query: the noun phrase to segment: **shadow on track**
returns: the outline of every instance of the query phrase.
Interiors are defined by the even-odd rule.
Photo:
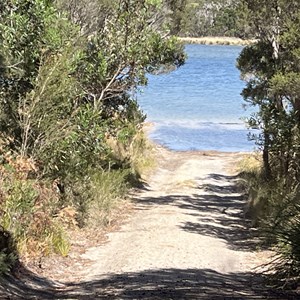
[[[134,200],[140,204],[145,208],[152,205],[167,205],[176,206],[184,210],[184,213],[197,217],[196,222],[186,222],[180,225],[181,229],[192,233],[219,238],[225,240],[231,249],[241,251],[250,251],[264,246],[259,238],[259,234],[256,229],[251,227],[251,221],[247,219],[244,213],[244,209],[246,204],[246,200],[245,196],[240,194],[240,189],[237,184],[238,176],[228,176],[217,174],[210,174],[205,179],[213,179],[213,183],[205,184],[198,187],[198,192],[192,195],[176,194],[166,195],[168,196],[138,198]]]
[[[69,283],[63,288],[57,289],[52,282],[32,274],[27,274],[26,283],[15,279],[11,282],[2,283],[0,294],[1,299],[83,299],[188,299],[216,299],[220,300],[239,299],[243,299],[247,300],[258,299],[291,300],[298,299],[295,294],[285,295],[273,292],[262,287],[263,277],[254,276],[250,273],[222,274],[209,269],[161,269],[116,275],[112,274],[103,279],[96,279],[88,282],[76,283]]]
[[[174,268],[170,269],[148,270],[139,272],[118,274],[108,274],[104,277],[96,278],[88,282],[73,282],[60,287],[50,280],[38,276],[23,268],[20,274],[16,277],[9,277],[1,281],[0,292],[0,299],[140,299],[229,299],[299,299],[296,295],[285,295],[275,294],[263,286],[264,277],[256,274],[246,273],[222,274],[210,269],[180,269]],[[218,237],[227,241],[228,245],[240,251],[249,250],[256,247],[257,243],[254,238],[248,221],[244,219],[241,211],[245,204],[244,198],[237,193],[236,178],[225,177],[221,175],[214,174],[214,184],[209,184],[199,187],[199,193],[190,196],[184,195],[171,195],[164,197],[136,199],[145,209],[152,205],[169,205],[176,206],[183,210],[185,214],[190,214],[196,217],[197,223],[188,222],[179,225],[181,229],[192,233]],[[227,185],[222,185],[225,179]]]
[[[212,270],[208,269],[199,270],[195,269],[163,269],[159,270],[152,270],[135,273],[127,273],[119,275],[112,275],[105,279],[84,283],[79,286],[70,284],[68,287],[69,290],[67,294],[61,293],[56,295],[61,299],[68,299],[72,294],[72,299],[221,299],[289,299],[287,298],[281,298],[280,295],[273,295],[268,291],[263,291],[258,288],[254,289],[253,286],[260,286],[260,282],[263,278],[254,277],[249,274],[221,274]]]

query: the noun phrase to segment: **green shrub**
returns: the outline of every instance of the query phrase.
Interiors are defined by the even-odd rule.
[[[9,253],[9,254],[0,250],[0,276],[3,274],[7,274],[10,272],[14,265],[17,259],[16,255],[13,253]]]
[[[243,182],[249,196],[249,201],[246,210],[248,216],[252,219],[253,225],[258,226],[265,241],[275,252],[274,259],[269,262],[267,270],[272,274],[271,278],[276,280],[277,284],[284,286],[299,281],[300,267],[300,190],[298,183],[295,187],[288,184],[285,178],[274,178],[271,180],[267,180],[262,169],[258,166],[262,164],[248,159],[242,162],[241,166]]]
[[[1,193],[2,199],[0,207],[2,214],[1,213],[0,225],[4,232],[7,232],[14,244],[14,252],[22,254],[30,254],[34,256],[44,254],[48,254],[54,252],[64,252],[65,256],[68,242],[62,230],[62,226],[55,217],[60,208],[58,204],[58,196],[49,183],[30,179],[28,179],[28,162],[23,159],[12,159],[9,165],[9,169],[6,164],[1,173]],[[64,250],[58,247],[59,244],[64,244]]]
[[[17,261],[17,253],[15,248],[15,244],[9,232],[5,231],[2,227],[0,233],[0,275],[9,273],[9,271],[10,271]]]
[[[284,283],[296,281],[299,281],[300,277],[300,212],[300,206],[298,205],[293,213],[295,216],[289,218],[280,224],[273,233],[276,239],[277,243],[275,249],[277,253],[276,259],[271,266],[271,269],[275,271],[275,277],[279,278]]]
[[[3,198],[0,204],[2,214],[0,223],[12,236],[16,243],[17,250],[22,253],[42,255],[57,252],[66,255],[70,246],[64,232],[67,223],[83,226],[90,224],[109,223],[109,213],[118,199],[124,196],[128,186],[138,179],[142,163],[140,151],[144,149],[143,140],[137,137],[145,117],[138,106],[134,95],[139,86],[147,83],[146,72],[161,72],[182,65],[185,58],[183,47],[175,38],[165,37],[148,23],[160,8],[157,1],[141,1],[121,0],[119,4],[109,1],[101,1],[100,10],[97,1],[92,1],[91,6],[79,1],[75,7],[68,1],[28,0],[3,0],[0,4],[0,125],[1,159],[0,170],[2,174],[0,187]],[[69,208],[74,211],[66,220],[65,214]],[[99,16],[92,11],[96,6]],[[98,21],[91,20],[92,14]],[[70,9],[75,11],[62,11]]]
[[[110,219],[112,210],[118,205],[118,201],[124,198],[127,193],[128,189],[128,183],[127,177],[130,173],[130,170],[110,170],[112,171],[97,172],[91,176],[90,199],[88,200],[87,219],[90,226],[94,227],[106,225],[110,224]]]

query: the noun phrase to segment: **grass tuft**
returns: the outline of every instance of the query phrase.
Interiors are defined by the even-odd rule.
[[[262,161],[255,155],[250,155],[241,162],[239,168],[241,172],[243,180],[243,184],[249,197],[246,213],[252,220],[253,225],[259,227],[260,231],[266,242],[276,253],[273,260],[268,264],[267,269],[269,275],[272,274],[271,278],[275,284],[283,288],[291,286],[298,283],[300,279],[300,209],[300,184],[292,185],[287,184],[286,178],[279,176],[273,176],[273,178],[266,179],[262,170]]]

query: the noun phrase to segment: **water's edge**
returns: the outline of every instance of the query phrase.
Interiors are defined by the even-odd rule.
[[[243,48],[239,46],[220,46],[186,45],[186,51],[189,58],[184,66],[173,72],[157,76],[149,75],[149,84],[138,98],[138,102],[143,110],[147,115],[147,121],[153,123],[154,127],[149,134],[151,140],[172,150],[178,151],[195,150],[206,151],[211,150],[225,152],[248,152],[253,150],[253,143],[249,142],[247,137],[249,132],[241,119],[250,115],[243,110],[243,100],[240,94],[245,84],[239,78],[239,72],[235,66],[237,57]]]

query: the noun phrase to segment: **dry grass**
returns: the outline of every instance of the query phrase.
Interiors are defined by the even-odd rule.
[[[260,172],[262,167],[262,159],[260,154],[258,153],[252,153],[244,156],[243,158],[238,164],[237,168],[238,172],[243,173],[256,173],[256,174]]]
[[[134,171],[142,178],[146,178],[156,165],[155,152],[155,146],[150,142],[146,136],[147,132],[145,129],[139,132],[136,137],[132,144],[131,150],[131,160]]]
[[[147,137],[152,125],[150,123],[146,123],[142,129],[137,132],[132,140],[129,145],[125,145],[121,143],[115,138],[110,137],[106,142],[110,147],[114,155],[118,160],[122,161],[126,161],[130,162],[131,168],[132,173],[138,178],[142,178],[146,177],[149,173],[155,166],[155,146],[151,143]]]
[[[255,40],[244,40],[239,38],[231,37],[179,37],[179,40],[187,44],[195,44],[214,45],[249,45],[255,43]]]
[[[247,155],[239,162],[238,166],[238,170],[242,177],[241,184],[243,188],[248,196],[247,204],[245,209],[245,213],[252,221],[252,226],[257,226],[267,210],[267,202],[265,201],[267,194],[267,190],[265,190],[260,186],[262,178],[261,174],[263,166],[262,158],[260,153],[253,153],[248,155]]]

